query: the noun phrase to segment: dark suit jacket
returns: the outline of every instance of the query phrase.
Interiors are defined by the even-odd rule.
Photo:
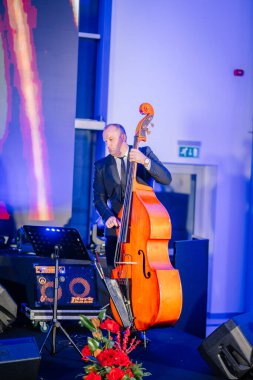
[[[121,184],[115,159],[111,154],[102,159],[95,162],[95,168],[93,184],[94,206],[105,223],[108,218],[112,216],[117,216],[123,204],[121,192]],[[150,171],[146,170],[144,166],[140,164],[137,165],[137,173],[136,178],[138,182],[151,186],[153,185],[153,180],[162,184],[167,185],[171,183],[171,175],[167,168],[163,165],[152,151],[150,147],[146,146],[139,149],[151,160],[151,166]],[[115,231],[106,228],[105,235],[115,235]],[[128,150],[131,150],[131,145]]]

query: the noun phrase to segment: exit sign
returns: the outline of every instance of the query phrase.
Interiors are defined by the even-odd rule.
[[[196,158],[200,157],[199,156],[200,151],[200,147],[198,146],[179,146],[179,157]]]

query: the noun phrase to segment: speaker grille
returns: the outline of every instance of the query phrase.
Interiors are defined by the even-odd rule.
[[[96,276],[94,265],[90,264],[90,265],[81,266],[69,265],[59,267],[58,280],[58,305],[63,306],[73,305],[92,306],[98,307]],[[54,297],[54,282],[55,276],[54,271],[54,267],[46,266],[35,266],[37,287],[37,296],[35,304],[36,307],[40,307],[46,305],[52,305]]]

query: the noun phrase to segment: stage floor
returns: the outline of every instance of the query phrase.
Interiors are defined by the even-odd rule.
[[[131,358],[143,364],[147,371],[152,373],[150,379],[161,380],[169,379],[172,380],[211,380],[220,379],[207,364],[198,352],[198,347],[202,340],[173,327],[166,328],[157,328],[151,329],[146,333],[150,341],[146,349],[142,346],[138,346],[130,355]],[[39,370],[39,375],[38,380],[81,380],[83,371],[84,364],[79,354],[73,347],[60,329],[57,329],[57,351],[55,355],[51,355],[46,346],[43,348]],[[47,335],[40,330],[39,326],[34,327],[29,319],[24,317],[21,321],[16,321],[1,333],[0,340],[14,338],[16,339],[33,336],[36,340],[39,350]],[[62,325],[71,337],[80,350],[86,344],[87,334],[85,329],[79,326],[77,321],[61,321]],[[15,365],[13,365],[13,378],[15,378]],[[52,342],[49,339],[47,343]],[[0,376],[2,380],[6,380]]]

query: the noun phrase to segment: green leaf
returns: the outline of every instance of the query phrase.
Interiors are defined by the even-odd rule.
[[[131,369],[134,375],[134,376],[137,380],[141,380],[144,376],[149,376],[153,375],[149,372],[143,372],[146,370],[143,366],[142,368],[142,363],[135,363],[132,367],[131,365]]]
[[[88,317],[84,316],[85,315],[80,315],[80,319],[81,325],[85,327],[91,331],[91,332],[95,332],[96,330],[96,329],[93,324]]]
[[[100,346],[99,342],[95,339],[88,337],[87,342],[88,340],[88,345],[91,351],[93,352],[100,347]]]
[[[132,371],[134,375],[134,377],[139,378],[141,378],[143,376],[143,372],[139,367],[135,366],[131,368]]]
[[[105,317],[106,313],[106,309],[105,309],[101,310],[101,311],[98,316],[98,319],[101,321],[103,321]]]

